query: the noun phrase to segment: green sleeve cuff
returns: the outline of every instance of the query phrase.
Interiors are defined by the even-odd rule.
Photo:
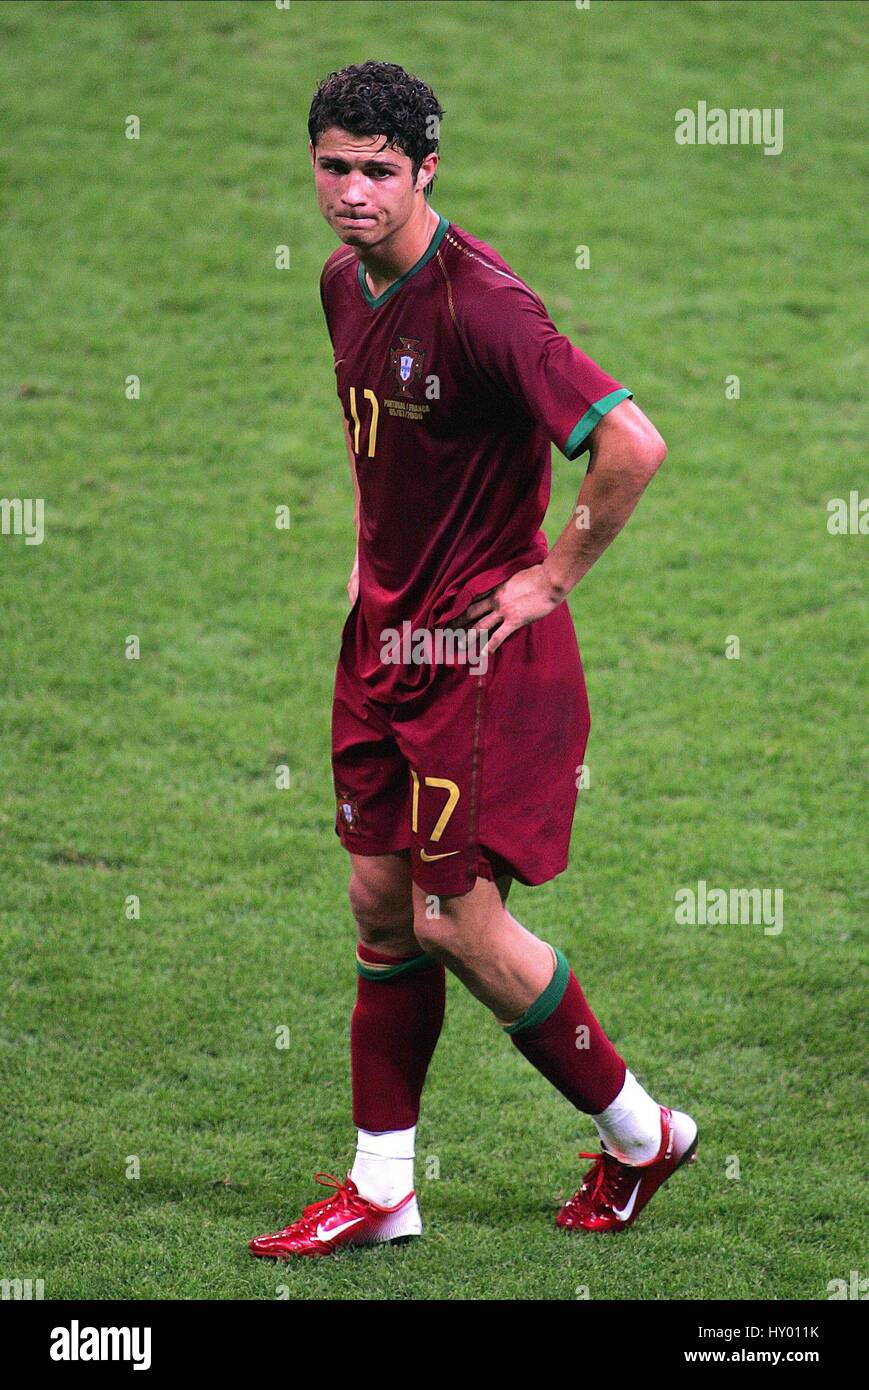
[[[624,387],[610,393],[593,404],[579,420],[571,432],[562,451],[569,460],[575,459],[585,450],[583,446],[586,438],[599,421],[611,410],[625,399],[633,398],[633,393]]]

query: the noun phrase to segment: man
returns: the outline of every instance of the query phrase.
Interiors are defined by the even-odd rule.
[[[493,250],[430,207],[442,110],[430,88],[396,65],[370,61],[330,75],[316,91],[309,117],[310,152],[320,210],[343,244],[327,260],[320,280],[356,497],[357,552],[335,683],[332,741],[338,835],[351,857],[350,902],[358,929],[358,994],[351,1025],[353,1117],[359,1133],[356,1158],[346,1180],[318,1174],[333,1191],[283,1230],[249,1243],[257,1256],[320,1256],[342,1246],[408,1239],[422,1231],[413,1178],[414,1141],[421,1091],[444,1016],[445,966],[485,1005],[521,1053],[596,1126],[603,1147],[578,1191],[555,1218],[567,1230],[606,1231],[627,1229],[663,1181],[696,1153],[698,1126],[688,1114],[660,1106],[641,1086],[603,1032],[563,954],[518,923],[505,906],[512,878],[538,885],[564,870],[589,722],[585,685],[567,595],[621,529],[666,452],[663,440],[623,387],[555,330],[541,301]],[[570,459],[591,452],[576,511],[550,552],[541,528],[550,492],[550,440]]]

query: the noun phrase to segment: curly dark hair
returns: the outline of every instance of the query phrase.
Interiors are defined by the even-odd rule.
[[[424,157],[438,149],[439,122],[444,113],[432,89],[418,77],[410,75],[398,64],[369,60],[361,64],[348,66],[338,72],[333,72],[320,83],[314,95],[308,118],[309,138],[316,149],[318,136],[328,128],[337,127],[355,135],[386,135],[388,145],[397,147],[411,159],[414,182]],[[426,198],[430,197],[434,177],[424,190]]]

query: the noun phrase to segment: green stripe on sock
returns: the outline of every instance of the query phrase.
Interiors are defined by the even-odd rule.
[[[358,973],[366,979],[381,982],[392,980],[398,976],[432,966],[437,963],[433,956],[424,953],[408,960],[400,961],[395,965],[387,968],[368,965],[356,958],[356,966]]]
[[[570,967],[566,958],[557,948],[553,948],[557,959],[556,969],[549,984],[540,996],[534,1001],[520,1018],[503,1029],[507,1034],[513,1036],[531,1029],[542,1023],[555,1011],[564,995],[569,979]]]

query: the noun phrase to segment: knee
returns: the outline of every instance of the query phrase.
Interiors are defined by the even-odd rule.
[[[469,893],[437,897],[425,893],[414,884],[413,897],[413,927],[416,939],[422,949],[451,968],[462,966],[469,967],[483,959],[497,955],[509,915],[504,905],[511,878],[505,874],[495,882],[480,879]]]
[[[460,960],[462,955],[461,938],[456,921],[449,908],[449,899],[441,899],[438,904],[437,915],[428,916],[423,912],[418,911],[414,918],[413,928],[416,940],[422,950],[448,966]]]
[[[361,942],[373,948],[397,946],[414,948],[412,903],[409,891],[393,884],[383,883],[354,871],[351,876],[349,887],[349,899]]]

